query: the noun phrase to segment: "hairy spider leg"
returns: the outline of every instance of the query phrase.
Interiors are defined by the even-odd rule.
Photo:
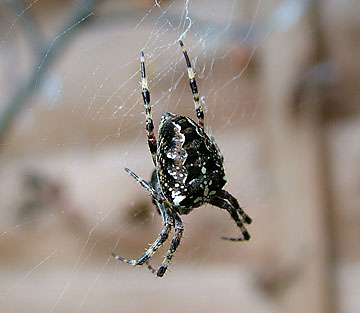
[[[195,78],[195,74],[193,70],[186,50],[182,41],[180,40],[179,39],[179,43],[182,48],[183,54],[185,58],[188,74],[190,85],[191,90],[193,95],[193,98],[195,106],[196,114],[199,122],[199,126],[204,129],[204,114],[202,106],[199,100],[199,96],[196,82]]]
[[[211,204],[220,208],[227,210],[232,218],[240,229],[242,233],[243,237],[239,238],[225,237],[220,237],[225,240],[236,241],[247,241],[251,238],[247,230],[240,219],[237,211],[235,208],[223,199],[217,196],[215,196],[212,200],[211,198],[210,204]]]
[[[126,259],[113,253],[114,252],[111,253],[114,258],[118,260],[129,264],[135,266],[143,265],[145,263],[150,259],[159,248],[168,238],[170,232],[173,225],[172,221],[168,220],[164,223],[164,225],[163,229],[157,238],[154,242],[146,251],[142,256],[137,259]]]
[[[150,184],[146,181],[140,177],[138,175],[128,168],[125,168],[125,171],[129,173],[140,185],[150,192],[150,193],[155,200],[161,203],[165,201],[166,201],[165,198],[158,194]]]
[[[180,217],[176,214],[174,218],[175,222],[175,234],[172,240],[169,248],[160,267],[156,269],[151,266],[147,260],[147,266],[148,268],[151,272],[159,277],[162,277],[165,273],[171,261],[174,254],[180,243],[183,234],[184,228]]]
[[[172,206],[169,202],[163,195],[158,193],[151,185],[151,184],[146,181],[140,177],[138,175],[128,168],[125,168],[125,171],[129,173],[140,185],[150,192],[151,195],[156,202],[160,204],[164,203],[165,204],[170,208],[172,208]]]
[[[167,202],[163,197],[159,196],[159,194],[154,190],[152,186],[128,168],[124,168],[128,173],[146,189],[150,192],[162,216],[164,225],[163,229],[157,238],[153,243],[146,251],[142,256],[137,259],[126,259],[111,252],[112,256],[116,259],[134,266],[142,265],[147,262],[165,241],[167,240],[172,227],[174,226],[174,219],[170,211],[171,206]]]
[[[144,103],[146,123],[146,128],[148,140],[148,144],[150,152],[151,153],[154,165],[156,165],[156,161],[157,143],[156,137],[154,133],[154,126],[151,112],[150,97],[150,93],[148,89],[148,83],[145,70],[145,60],[143,51],[141,51],[140,64],[141,62],[141,80],[142,94]]]
[[[224,199],[228,200],[231,205],[236,209],[243,220],[246,224],[250,224],[252,223],[252,219],[243,211],[238,202],[236,198],[229,193],[229,192],[225,190],[222,190],[217,193],[217,196],[219,196]]]

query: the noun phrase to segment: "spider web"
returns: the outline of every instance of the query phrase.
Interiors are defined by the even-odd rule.
[[[228,188],[235,191],[243,203],[255,203],[260,206],[263,198],[256,191],[261,174],[247,170],[253,166],[251,155],[256,148],[251,131],[239,136],[243,124],[256,125],[257,111],[263,100],[260,87],[248,88],[255,84],[252,77],[257,70],[256,53],[272,31],[291,27],[306,8],[308,1],[285,1],[276,6],[260,0],[250,4],[246,1],[172,1],[138,2],[138,6],[123,2],[71,1],[68,8],[57,4],[50,5],[44,0],[30,2],[15,1],[9,6],[2,4],[0,49],[6,68],[1,79],[10,91],[1,97],[2,102],[11,104],[12,94],[19,94],[17,90],[28,95],[7,141],[3,141],[0,239],[4,265],[1,270],[0,307],[2,312],[60,312],[185,311],[196,305],[202,310],[222,311],[224,301],[229,302],[227,311],[238,311],[238,304],[231,305],[231,299],[247,302],[250,312],[274,312],[272,305],[255,292],[245,266],[238,266],[243,252],[241,247],[222,242],[219,237],[236,229],[226,214],[209,207],[198,210],[183,218],[185,226],[185,236],[165,279],[157,280],[144,268],[134,268],[116,262],[109,254],[113,251],[125,257],[140,256],[146,244],[155,239],[161,228],[161,220],[153,208],[147,193],[122,170],[126,165],[145,179],[149,178],[153,167],[146,143],[142,100],[140,94],[139,54],[144,50],[155,128],[164,112],[169,111],[195,118],[191,92],[188,84],[185,63],[177,40],[184,41],[194,68],[205,112],[206,130],[215,137],[224,154],[230,183]],[[154,257],[153,265],[160,263],[168,244]],[[239,170],[247,176],[246,184],[232,172]],[[71,8],[80,12],[74,19],[66,19]],[[43,32],[43,37],[35,33],[37,28]],[[45,47],[41,52],[35,51],[39,45]],[[16,64],[25,70],[12,70]],[[218,295],[219,290],[229,290]],[[57,27],[65,21],[65,27]]]

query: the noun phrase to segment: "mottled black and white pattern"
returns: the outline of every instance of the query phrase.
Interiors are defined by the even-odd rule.
[[[172,202],[173,208],[180,214],[187,214],[193,209],[209,202],[212,197],[225,185],[226,181],[222,158],[217,152],[216,146],[207,134],[193,120],[188,117],[170,113],[166,113],[162,118],[159,130],[159,143],[157,153],[157,169],[158,177],[163,194],[168,200]]]
[[[163,220],[163,229],[158,237],[142,256],[137,259],[128,259],[112,254],[116,259],[134,266],[147,264],[148,269],[160,278],[164,275],[179,244],[184,230],[180,215],[189,213],[195,208],[207,203],[211,204],[227,211],[238,226],[242,234],[241,238],[221,237],[225,240],[238,241],[250,240],[250,235],[243,224],[251,224],[251,218],[241,209],[236,198],[223,188],[227,181],[223,165],[223,157],[213,137],[207,135],[204,129],[204,114],[200,101],[194,73],[186,50],[182,42],[180,41],[188,70],[189,81],[194,101],[196,115],[198,119],[197,123],[188,117],[166,112],[162,117],[157,140],[154,133],[154,127],[151,113],[150,96],[147,79],[145,72],[145,63],[143,51],[140,53],[142,94],[144,103],[148,144],[155,168],[150,182],[145,181],[132,171],[126,168],[127,172],[146,189],[150,192],[154,203]],[[176,231],[160,267],[156,269],[149,264],[149,260],[153,255],[168,238],[172,228]]]

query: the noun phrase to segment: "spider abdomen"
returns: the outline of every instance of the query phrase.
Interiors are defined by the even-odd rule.
[[[188,117],[169,113],[163,115],[159,129],[159,141],[157,149],[157,164],[158,180],[163,193],[166,198],[180,214],[187,214],[194,208],[198,207],[207,202],[225,185],[226,179],[221,157],[216,146],[203,129],[196,124],[193,120]]]

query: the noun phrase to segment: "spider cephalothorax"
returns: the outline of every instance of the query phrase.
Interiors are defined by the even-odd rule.
[[[198,93],[195,77],[186,49],[180,41],[186,63],[198,121],[197,123],[188,117],[167,112],[162,116],[158,136],[158,143],[154,134],[154,127],[151,113],[150,98],[145,70],[144,55],[141,51],[142,94],[144,102],[148,143],[155,167],[151,181],[146,182],[129,169],[125,168],[141,185],[151,193],[154,202],[163,219],[164,227],[159,236],[146,252],[138,259],[128,260],[111,253],[115,258],[135,266],[146,264],[151,271],[159,277],[163,276],[180,242],[184,228],[179,215],[189,213],[195,208],[207,203],[227,210],[242,232],[242,237],[238,238],[221,237],[225,239],[235,241],[249,240],[250,236],[243,223],[251,224],[251,219],[240,207],[236,199],[228,192],[222,189],[227,180],[223,166],[223,157],[213,137],[207,135],[204,129],[204,116]],[[167,239],[173,226],[175,233],[167,253],[159,269],[154,269],[149,263],[150,258]]]

